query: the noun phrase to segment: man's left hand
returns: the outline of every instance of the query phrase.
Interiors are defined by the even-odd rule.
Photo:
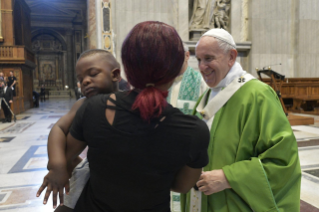
[[[196,185],[200,189],[198,190],[202,192],[206,195],[210,195],[214,193],[216,193],[231,187],[222,169],[218,169],[220,170],[214,170],[206,172],[202,172],[202,173],[199,180]]]
[[[9,100],[9,103],[12,103],[12,100]]]

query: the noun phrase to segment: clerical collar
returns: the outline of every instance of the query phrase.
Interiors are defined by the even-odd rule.
[[[235,78],[238,78],[246,74],[246,71],[243,70],[241,66],[238,62],[235,62],[234,64],[224,79],[221,80],[218,84],[218,85],[212,88],[211,89],[211,94],[209,99],[211,99],[215,96],[223,89],[229,85]]]
[[[234,79],[239,77],[245,74],[247,72],[243,70],[241,66],[238,62],[235,62],[234,64],[224,79],[221,80],[218,84],[218,85],[212,88],[211,87],[212,91],[217,91],[224,88],[230,84]]]

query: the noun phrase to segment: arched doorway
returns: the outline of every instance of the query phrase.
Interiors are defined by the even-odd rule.
[[[66,59],[67,49],[66,43],[62,36],[52,30],[39,30],[32,33],[32,49],[35,54],[36,58],[36,62],[37,66],[33,74],[34,82],[34,86],[37,90],[43,83],[46,88],[56,90],[62,90],[67,82],[67,76],[65,76],[66,63]]]

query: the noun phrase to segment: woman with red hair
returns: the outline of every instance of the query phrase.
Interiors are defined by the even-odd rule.
[[[208,162],[207,148],[209,139],[209,132],[206,124],[196,117],[185,115],[179,110],[167,104],[166,97],[175,77],[179,75],[184,61],[184,51],[182,42],[175,29],[165,23],[149,21],[138,24],[133,28],[124,41],[122,48],[122,60],[128,82],[135,88],[130,91],[92,97],[79,109],[70,130],[67,143],[67,161],[72,161],[88,145],[88,159],[90,166],[90,177],[75,207],[75,212],[136,211],[169,212],[170,190],[184,193],[194,186],[200,175],[202,169]]]

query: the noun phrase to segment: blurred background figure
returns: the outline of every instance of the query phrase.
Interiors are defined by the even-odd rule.
[[[84,97],[84,96],[81,91],[81,85],[79,81],[78,80],[77,85],[75,88],[75,96],[77,100],[83,97]]]
[[[9,75],[7,83],[8,87],[10,87],[12,90],[13,96],[16,96],[16,86],[17,78],[13,75],[13,71],[10,71],[10,77]]]

